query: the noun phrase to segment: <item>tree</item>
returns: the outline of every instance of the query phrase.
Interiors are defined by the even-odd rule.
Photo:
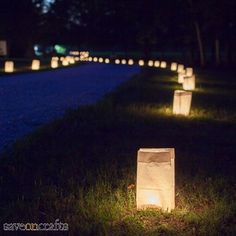
[[[207,11],[206,12],[206,17],[205,15],[206,20],[207,30],[209,37],[214,45],[214,53],[215,63],[218,67],[221,63],[223,47],[227,47],[229,43],[230,38],[226,35],[231,36],[227,33],[231,31],[230,27],[235,23],[235,19],[236,5],[235,1],[229,1],[231,0],[226,1],[218,0],[208,0],[207,4],[206,5],[207,9],[211,9]]]
[[[33,46],[32,48],[33,40],[34,36],[37,30],[38,13],[34,3],[30,0],[19,1],[17,0],[1,0],[0,17],[0,30],[1,28],[0,35],[1,37],[7,40],[9,48],[9,55],[13,57],[21,56],[32,55]]]

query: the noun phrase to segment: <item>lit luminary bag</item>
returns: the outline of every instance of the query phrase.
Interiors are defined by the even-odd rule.
[[[193,68],[189,67],[187,67],[186,70],[186,76],[192,76],[193,74]]]
[[[183,115],[188,116],[190,112],[191,107],[192,93],[191,91],[177,90],[174,91],[173,106],[173,114],[178,115]]]
[[[186,72],[184,69],[183,71],[178,73],[178,83],[183,83],[184,81],[184,77],[186,76]]]
[[[145,148],[143,149],[139,149],[138,153],[137,174],[136,197],[137,209],[156,208],[160,208],[166,211],[169,211],[175,208],[175,175],[174,148],[161,148],[159,149]]]
[[[40,61],[35,59],[33,60],[32,61],[32,67],[31,65],[32,70],[39,70],[40,68]]]
[[[185,76],[183,82],[183,89],[186,90],[195,90],[195,75],[191,75],[193,76]]]
[[[5,72],[8,73],[14,72],[14,62],[12,61],[6,61],[5,64]]]
[[[171,64],[171,71],[176,71],[177,69],[177,65],[178,67],[177,63],[173,62]]]

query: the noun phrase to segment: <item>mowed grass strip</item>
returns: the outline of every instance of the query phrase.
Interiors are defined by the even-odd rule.
[[[235,217],[236,207],[235,162],[236,95],[234,91],[236,85],[232,73],[225,73],[206,71],[202,71],[197,74],[197,90],[193,92],[192,111],[190,117],[172,116],[172,105],[174,89],[180,89],[176,74],[160,70],[144,69],[142,73],[124,84],[114,92],[108,95],[95,105],[81,107],[77,110],[68,111],[64,117],[43,127],[24,139],[16,143],[13,148],[2,155],[0,163],[0,215],[1,223],[8,222],[54,222],[57,218],[69,224],[70,232],[79,235],[234,235],[236,231]],[[142,147],[174,147],[176,151],[176,209],[170,213],[154,210],[137,211],[135,205],[135,190],[137,155],[137,150]]]

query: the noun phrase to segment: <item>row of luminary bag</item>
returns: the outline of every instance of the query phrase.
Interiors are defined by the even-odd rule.
[[[4,71],[7,73],[13,73],[15,70],[14,65],[14,61],[7,61],[5,62]],[[37,59],[33,60],[32,61],[31,69],[34,70],[40,70],[40,60],[35,60]],[[58,66],[58,61],[54,59],[52,59],[51,62],[51,68],[57,68]],[[69,61],[65,60],[63,62],[62,60],[62,65],[69,65],[70,63]]]
[[[155,149],[143,148],[138,151],[138,154],[136,192],[136,201],[137,209],[156,208],[160,208],[166,211],[170,211],[175,208],[175,165],[174,160],[175,156],[174,152],[174,148],[159,148]],[[174,94],[174,99],[173,110],[175,114],[187,115],[186,108],[190,111],[191,98],[192,94],[190,91],[176,90]],[[162,61],[163,62],[155,61],[156,62],[149,61],[147,66],[154,66],[164,68],[168,67],[167,66],[166,62]],[[177,63],[171,63],[171,71],[176,71],[183,74],[184,65],[177,65]],[[183,80],[177,82],[184,82],[184,79],[193,76],[193,72],[192,68],[186,68],[185,76]],[[39,69],[41,63],[37,60],[32,60],[32,69]],[[59,60],[56,58],[52,58],[51,63],[52,68],[56,68]],[[125,59],[121,60],[117,59],[115,61],[116,64],[126,64]],[[144,61],[140,60],[139,65],[144,67]],[[134,63],[132,59],[130,59],[127,64],[132,64]],[[100,57],[99,59],[94,61],[103,62]],[[104,62],[109,63],[109,59],[105,59]],[[71,59],[71,64],[73,64]]]
[[[138,150],[137,163],[137,169],[136,192],[136,203],[137,209],[158,208],[169,212],[175,208],[175,152],[174,148],[142,148]],[[193,68],[187,68],[184,71],[184,65],[173,62],[171,65],[171,71],[178,71],[178,82],[183,84],[183,90],[174,90],[173,113],[177,115],[188,115],[190,111],[192,95],[192,91],[185,91],[188,90],[195,90],[195,75],[193,75]],[[191,83],[193,84],[191,88]]]
[[[173,107],[173,114],[177,115],[181,115],[188,116],[190,113],[191,103],[192,97],[192,93],[191,91],[195,89],[195,76],[193,73],[193,68],[189,67],[185,69],[183,64],[177,64],[176,62],[172,62],[170,67],[171,71],[176,71],[178,74],[178,83],[181,83],[183,86],[183,90],[175,90],[174,92]],[[163,68],[163,69],[167,68],[167,62],[165,61],[153,60],[148,60],[145,64],[145,61],[141,59],[137,61],[137,62],[139,66],[158,67]],[[88,59],[89,62],[93,62],[106,63],[106,64],[110,63],[110,59],[108,58],[96,57],[91,57],[91,55]],[[117,58],[113,60],[115,64],[123,64],[134,65],[135,63],[133,59],[119,59]]]
[[[136,190],[136,206],[138,210],[144,210],[148,208],[156,209],[160,209],[169,212],[175,208],[175,152],[174,148],[141,148],[138,150],[137,161],[137,167]],[[167,68],[167,63],[164,61],[154,61],[150,60],[145,63],[144,60],[138,60],[138,65],[143,66],[154,67]],[[183,95],[180,90],[179,91],[175,91],[175,93],[180,100],[177,102],[180,107],[173,106],[180,111],[175,113],[185,115],[182,111],[184,107],[184,100],[186,100],[183,96],[179,96],[180,94]],[[114,62],[116,64],[120,64],[124,65],[126,64],[131,65],[135,64],[134,59],[115,59]],[[110,59],[106,58],[98,57],[89,57],[88,61],[93,62],[106,63],[110,63]],[[171,63],[171,70],[174,71],[183,70],[185,66],[181,65],[177,65],[177,63]],[[186,68],[187,76],[191,76],[193,72],[192,68]],[[188,91],[182,91],[188,94]]]
[[[183,83],[183,90],[175,90],[174,94],[173,105],[173,113],[177,115],[185,115],[185,116],[189,115],[191,106],[192,94],[191,90],[195,90],[195,76],[193,73],[193,69],[189,67],[189,68],[184,69],[184,65],[173,62],[171,65],[171,71],[178,71],[178,83]],[[94,57],[95,58],[89,57],[89,53],[87,53],[85,58],[81,55],[80,57],[75,57],[71,56],[58,58],[54,56],[51,60],[51,68],[57,68],[59,65],[59,61],[61,61],[63,66],[66,66],[70,64],[74,64],[77,61],[89,61],[110,63],[110,59],[106,58],[106,59]],[[167,63],[164,61],[160,61],[156,60],[156,61],[149,60],[147,64],[148,66],[153,67],[167,68]],[[14,61],[5,61],[5,72],[10,73],[14,71]],[[131,59],[127,60],[125,59],[119,60],[121,59],[115,59],[115,64],[124,64],[133,65],[135,60]],[[32,70],[40,70],[40,60],[32,60],[32,67],[31,65]],[[145,64],[144,60],[139,60],[138,63],[140,66],[144,66]]]
[[[142,148],[138,150],[137,165],[137,170],[136,193],[136,201],[137,209],[158,208],[169,212],[175,208],[175,152],[174,148]],[[191,90],[195,90],[195,76],[192,68],[187,68],[184,71],[184,65],[178,64],[174,62],[171,65],[171,71],[178,71],[178,82],[183,84],[183,90],[174,90],[173,109],[173,113],[177,115],[189,115],[191,106],[192,94]]]
[[[173,113],[177,115],[181,115],[188,116],[190,113],[192,98],[192,91],[195,90],[195,76],[193,73],[193,68],[189,67],[185,69],[184,70],[184,65],[175,63],[171,63],[171,70],[173,71],[177,71],[178,75],[178,83],[182,84],[183,86],[183,90],[176,90],[174,91],[173,108]]]
[[[51,68],[55,68],[59,67],[59,63],[61,60],[61,64],[64,66],[67,66],[71,64],[74,64],[75,62],[80,60],[81,61],[83,59],[76,57],[64,57],[60,59],[56,57],[52,57],[50,65],[51,65]],[[14,72],[15,68],[14,67],[14,61],[5,61],[4,71],[7,73],[11,73]],[[40,70],[40,60],[36,59],[34,59],[33,61],[32,59],[31,69],[34,70]]]
[[[161,209],[169,212],[175,208],[175,152],[174,148],[142,148],[138,150],[137,165],[136,194],[136,206],[139,211],[148,208]],[[192,91],[176,90],[174,94],[174,99],[173,110],[174,114],[188,115],[190,110],[192,94]],[[177,71],[183,78],[181,82],[182,84],[185,79],[194,82],[194,90],[195,88],[195,78],[192,68],[187,68],[184,72],[184,66],[173,62],[171,65],[171,71]],[[167,63],[164,61],[155,61],[149,60],[146,66],[153,67],[167,68]],[[124,64],[133,65],[135,62],[131,59],[128,60],[124,59],[115,59],[115,64]],[[110,63],[110,60],[96,57],[92,58],[90,56],[89,62]],[[141,66],[145,66],[145,62],[139,59],[138,64]],[[191,87],[185,88],[187,87],[183,83],[184,89],[188,90],[192,89]]]
[[[89,52],[85,51],[81,51],[83,52],[77,52],[77,55],[75,56],[71,55],[69,56],[65,56],[59,57],[55,56],[51,58],[51,63],[50,61],[51,68],[55,68],[59,67],[60,63],[61,63],[62,66],[67,66],[76,62],[81,61],[87,61],[89,56]],[[14,61],[7,60],[6,62],[5,60],[4,70],[6,73],[10,73],[14,72],[15,68],[14,67]],[[32,60],[31,69],[34,70],[40,70],[40,65],[41,63],[39,59],[34,59]]]
[[[161,209],[169,212],[175,208],[175,152],[174,148],[142,148],[138,150],[137,163],[137,168],[136,191],[136,206],[138,210],[142,210],[148,208]],[[191,94],[191,92],[185,91],[175,91],[175,93],[180,100],[178,101],[179,109],[174,106],[178,111],[174,114],[178,114],[187,115],[183,112],[186,108],[185,103],[186,98],[182,92]],[[142,60],[138,60],[138,65],[140,66],[159,67],[164,69],[167,68],[167,63],[164,61],[154,61],[150,60],[146,63]],[[114,64],[130,65],[134,65],[135,63],[133,59],[114,59]],[[95,57],[89,57],[88,61],[92,62],[105,63],[107,64],[111,62],[109,58]],[[179,71],[183,72],[185,66],[175,63],[171,63],[171,71]],[[189,77],[193,75],[193,71],[192,68],[186,68],[187,73],[185,75]]]

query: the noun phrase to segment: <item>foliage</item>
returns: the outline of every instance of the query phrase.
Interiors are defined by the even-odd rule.
[[[65,44],[81,48],[83,50],[100,50],[127,51],[134,50],[143,52],[144,56],[150,57],[153,51],[157,51],[167,58],[168,54],[165,52],[180,53],[177,60],[184,60],[190,63],[198,63],[199,46],[200,44],[200,52],[207,62],[212,64],[215,60],[213,56],[215,54],[216,62],[226,64],[235,63],[235,14],[236,6],[235,1],[231,0],[226,1],[220,0],[195,1],[189,0],[141,0],[137,1],[129,0],[56,0],[46,9],[44,0],[26,0],[22,3],[16,0],[3,0],[0,12],[0,37],[9,41],[11,56],[20,56],[29,55],[26,51],[32,50],[33,43],[40,43],[44,45],[49,45],[58,43]]]

